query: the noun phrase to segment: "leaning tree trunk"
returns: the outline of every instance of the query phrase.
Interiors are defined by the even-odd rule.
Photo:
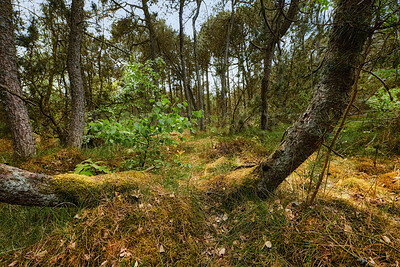
[[[341,117],[349,101],[355,75],[355,69],[360,65],[360,55],[369,32],[373,5],[373,0],[341,0],[338,4],[332,30],[329,39],[328,47],[325,57],[321,78],[315,89],[314,96],[309,106],[288,131],[286,138],[277,150],[261,163],[257,169],[260,178],[257,189],[260,195],[266,195],[276,189],[279,184],[314,152],[322,145],[325,136],[331,132]]]
[[[69,75],[71,95],[71,115],[68,136],[67,145],[80,148],[82,143],[85,123],[85,95],[81,70],[81,50],[83,31],[83,16],[84,0],[73,0],[71,8],[70,25],[70,31],[68,52],[67,65]]]
[[[31,125],[26,107],[24,102],[22,99],[22,91],[18,79],[18,73],[16,55],[16,50],[14,40],[13,11],[11,0],[0,0],[0,95],[6,112],[12,135],[14,152],[18,157],[29,157],[35,155],[36,151],[35,141]]]

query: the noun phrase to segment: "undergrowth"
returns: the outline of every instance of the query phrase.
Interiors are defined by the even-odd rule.
[[[378,155],[366,151],[376,133],[372,133],[361,140],[357,133],[366,126],[352,121],[335,152],[349,158],[334,156],[330,166],[328,179],[316,202],[306,209],[302,205],[307,193],[311,170],[315,159],[311,158],[286,180],[276,192],[266,200],[262,200],[251,190],[228,195],[229,190],[203,191],[192,185],[200,181],[223,179],[224,175],[244,166],[252,166],[264,158],[280,144],[285,127],[265,133],[254,130],[231,135],[199,134],[173,146],[163,149],[167,166],[153,168],[150,172],[160,177],[145,188],[119,193],[102,195],[98,201],[99,205],[93,208],[66,206],[53,208],[25,207],[0,204],[0,266],[11,266],[363,266],[367,265],[394,266],[400,262],[400,205],[399,201],[400,185],[400,157],[389,154],[384,146],[380,146]],[[28,162],[14,162],[8,151],[0,151],[0,157],[27,169],[51,174],[73,171],[77,164],[89,159],[93,162],[102,161],[112,171],[119,171],[123,161],[131,156],[127,149],[114,145],[74,151],[54,147]]]

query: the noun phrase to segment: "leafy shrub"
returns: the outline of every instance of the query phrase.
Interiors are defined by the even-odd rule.
[[[98,165],[105,162],[100,161],[94,162],[90,159],[88,159],[77,165],[74,171],[74,173],[79,174],[90,176],[92,176],[103,173],[110,173],[110,171],[106,166]]]
[[[131,159],[125,161],[123,169],[142,169],[149,165],[163,165],[164,158],[161,152],[162,147],[175,144],[175,141],[170,136],[172,132],[177,132],[182,133],[186,129],[192,129],[192,124],[187,118],[180,115],[183,108],[187,106],[187,103],[171,103],[169,99],[164,95],[160,94],[157,87],[152,82],[159,76],[150,68],[151,61],[146,64],[129,64],[125,73],[124,86],[119,94],[116,98],[120,104],[129,102],[131,106],[135,107],[135,112],[126,108],[126,104],[121,104],[108,112],[113,113],[126,114],[120,117],[116,116],[111,120],[106,119],[90,122],[88,126],[90,134],[85,138],[88,140],[95,138],[100,138],[107,144],[120,144],[128,148],[132,148],[135,156]],[[193,119],[203,115],[198,112],[194,112]],[[144,96],[137,99],[136,94],[141,94]]]
[[[387,115],[385,116],[391,115],[397,116],[400,114],[398,114],[400,110],[400,88],[394,88],[390,90],[391,94],[393,98],[393,102],[390,98],[389,94],[382,88],[380,88],[375,95],[368,100],[368,104],[369,104],[371,108],[378,112],[381,115]]]

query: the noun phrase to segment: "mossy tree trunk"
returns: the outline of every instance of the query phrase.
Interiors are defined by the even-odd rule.
[[[28,206],[57,206],[66,203],[89,206],[97,203],[100,196],[105,193],[118,191],[121,192],[136,189],[142,186],[145,187],[155,181],[155,177],[144,172],[132,171],[124,172],[116,174],[108,174],[89,177],[84,175],[72,174],[65,174],[52,176],[48,175],[33,173],[0,163],[0,202]]]
[[[360,57],[365,42],[370,32],[370,26],[374,0],[339,0],[333,25],[329,38],[328,48],[325,56],[321,78],[315,89],[314,96],[305,113],[303,113],[289,130],[285,139],[277,150],[261,163],[257,170],[260,177],[257,190],[262,195],[267,195],[278,187],[286,178],[290,174],[314,152],[321,146],[325,136],[331,132],[337,124],[349,102],[355,75],[355,70],[360,64]]]

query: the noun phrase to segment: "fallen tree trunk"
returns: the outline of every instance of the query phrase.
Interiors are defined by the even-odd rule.
[[[314,96],[307,109],[287,132],[287,136],[278,149],[259,165],[256,171],[260,179],[258,183],[257,190],[261,196],[267,195],[274,190],[301,164],[320,147],[326,137],[336,126],[349,102],[354,80],[356,68],[360,65],[360,57],[365,42],[371,31],[370,26],[374,0],[340,0],[337,7],[333,25],[329,38],[328,46],[323,65],[321,78],[315,89]]]
[[[135,171],[131,171],[114,174],[108,174],[89,177],[84,175],[72,174],[65,174],[52,176],[48,175],[33,173],[3,164],[0,164],[0,202],[29,206],[56,206],[66,202],[73,203],[79,205],[90,205],[94,204],[101,194],[107,191],[111,192],[116,191],[125,191],[139,188],[139,186],[150,184],[154,177],[144,172]]]

